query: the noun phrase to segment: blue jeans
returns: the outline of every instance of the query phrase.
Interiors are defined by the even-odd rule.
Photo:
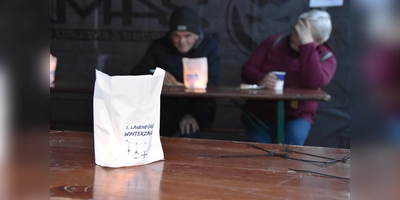
[[[311,126],[311,123],[307,120],[299,118],[300,119],[289,120],[285,121],[285,132],[284,139],[285,139],[284,143],[286,144],[299,145],[303,145],[307,138],[309,134]],[[269,122],[263,121],[268,127],[268,128],[261,126],[256,121],[257,127],[256,127],[246,118],[242,116],[242,120],[249,141],[252,142],[267,143],[271,143],[272,139],[271,134],[276,134],[276,125]]]
[[[386,123],[386,131],[388,135],[388,138],[391,143],[396,145],[400,145],[400,116],[397,116],[393,118],[388,120]]]

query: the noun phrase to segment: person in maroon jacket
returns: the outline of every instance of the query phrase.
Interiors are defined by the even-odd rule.
[[[400,69],[399,65],[400,61],[400,20],[398,10],[388,10],[383,13],[379,12],[371,14],[365,31],[366,37],[364,52],[362,63],[362,74],[368,90],[369,98],[371,98],[372,105],[369,105],[370,108],[376,108],[377,116],[383,125],[379,131],[379,138],[383,138],[387,140],[392,144],[400,145]],[[372,124],[379,124],[375,120]]]
[[[277,77],[271,71],[281,71],[286,72],[284,88],[294,88],[317,89],[326,85],[330,82],[336,70],[336,58],[332,51],[325,43],[328,39],[332,30],[332,26],[329,13],[319,10],[313,10],[301,14],[290,35],[274,35],[265,39],[248,60],[242,67],[242,78],[246,83],[264,86],[269,89],[273,89],[277,81]],[[303,145],[308,136],[318,104],[316,101],[300,101],[296,103],[285,102],[285,144]],[[244,108],[251,112],[267,126],[255,126],[249,118],[242,118],[248,139],[253,142],[262,142],[267,143],[272,142],[271,135],[276,129],[276,122],[277,110],[276,102],[272,101],[249,100],[245,103]]]

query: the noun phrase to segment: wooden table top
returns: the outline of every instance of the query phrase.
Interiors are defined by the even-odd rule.
[[[291,168],[299,170],[307,170],[344,177],[350,177],[350,159],[345,163],[340,162],[323,167],[316,164],[312,164],[275,156],[228,158],[217,158],[221,156],[248,154],[263,154],[263,152],[250,146],[252,143],[225,141],[178,138],[161,138],[165,156],[165,160],[142,166],[119,168],[115,169],[105,168],[95,165],[94,158],[93,133],[81,132],[62,132],[50,132],[50,193],[51,199],[167,199],[305,199],[350,199],[350,181],[316,175],[308,173],[287,171]],[[329,148],[293,146],[289,148],[300,151],[330,157],[342,157],[350,154],[350,150]],[[258,146],[279,153],[282,145],[272,144],[255,144]],[[289,153],[290,157],[314,160],[326,160],[298,154]]]
[[[169,86],[164,86],[162,90],[162,96],[170,96],[193,97],[200,97],[223,98],[231,98],[256,99],[279,100],[317,100],[330,101],[331,96],[325,92],[319,89],[315,90],[307,89],[300,89],[288,88],[281,91],[277,91],[269,89],[241,89],[235,86],[222,86],[210,87],[205,90],[188,90],[183,87]]]
[[[329,101],[332,97],[321,89],[314,90],[308,89],[295,89],[289,88],[279,92],[273,90],[267,89],[241,89],[237,86],[220,86],[210,87],[205,90],[188,90],[183,87],[171,86],[163,86],[162,91],[162,96],[184,97],[197,97],[220,98],[232,98],[255,99],[280,100],[310,100]],[[93,93],[94,85],[89,83],[62,82],[58,82],[50,87],[50,92],[83,93]]]

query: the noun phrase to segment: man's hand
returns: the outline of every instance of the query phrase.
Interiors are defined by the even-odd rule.
[[[168,71],[167,73],[166,71],[164,80],[163,84],[166,85],[168,85],[183,86],[184,84],[180,82],[177,81],[173,75],[171,75]]]
[[[199,131],[199,127],[196,120],[192,115],[188,114],[187,114],[181,119],[180,124],[181,135],[186,135],[190,133],[191,133],[191,127],[194,133],[195,132]]]
[[[269,89],[274,89],[278,79],[277,80],[277,76],[273,73],[271,72],[267,74],[258,85],[263,86],[264,86]]]
[[[305,19],[299,19],[297,23],[294,27],[298,35],[299,40],[302,45],[314,42],[314,40],[312,36],[311,30],[311,26],[312,26],[310,21]]]

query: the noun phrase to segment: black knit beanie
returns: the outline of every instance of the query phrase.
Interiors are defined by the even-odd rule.
[[[202,32],[201,23],[201,19],[199,16],[195,11],[190,8],[186,6],[182,6],[177,8],[173,11],[173,12],[170,17],[170,31],[174,31],[178,30],[183,31],[187,31],[200,35]]]

